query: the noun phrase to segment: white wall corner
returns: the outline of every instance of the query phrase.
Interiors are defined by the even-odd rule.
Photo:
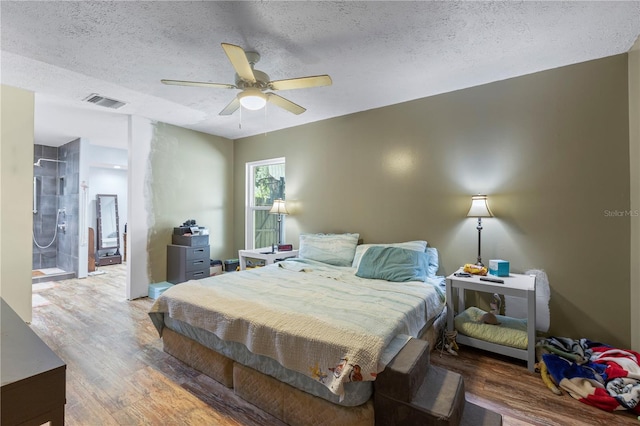
[[[152,180],[150,162],[150,151],[154,125],[149,119],[129,115],[128,146],[128,208],[127,245],[128,249],[126,297],[130,300],[147,296],[150,277],[148,266],[148,231],[153,225],[153,216],[150,208],[151,204],[151,196],[150,191]]]
[[[90,144],[87,138],[80,138],[79,161],[79,195],[78,199],[79,207],[78,240],[78,244],[79,248],[78,253],[78,278],[86,278],[88,275],[89,243],[88,228],[91,226],[89,209],[90,205],[88,183],[89,185],[89,156]]]

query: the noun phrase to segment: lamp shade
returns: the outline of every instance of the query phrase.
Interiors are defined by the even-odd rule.
[[[289,213],[286,208],[286,205],[284,200],[280,199],[276,199],[273,204],[272,207],[269,212],[271,214],[275,214],[288,215]]]
[[[469,211],[466,217],[494,217],[488,205],[487,200],[487,195],[476,195],[472,197],[472,203]]]
[[[238,99],[241,105],[245,108],[251,110],[258,110],[262,108],[266,105],[267,99],[266,95],[258,89],[254,88],[249,88],[238,94]]]

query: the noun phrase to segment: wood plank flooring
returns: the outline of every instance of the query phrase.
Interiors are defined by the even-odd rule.
[[[132,301],[125,300],[126,265],[113,265],[100,268],[106,274],[83,278],[34,285],[34,302],[32,328],[67,364],[67,400],[65,420],[68,425],[283,425],[277,419],[237,397],[232,391],[163,352],[161,342],[147,314],[154,300],[145,298]],[[557,397],[545,388],[538,375],[528,372],[524,363],[481,351],[463,347],[458,357],[432,352],[432,363],[460,373],[465,379],[468,400],[503,414],[505,425],[638,425],[637,417],[626,413],[608,413],[581,403],[566,395]]]
[[[75,279],[34,285],[34,295],[38,301],[33,310],[32,328],[67,364],[67,399],[65,419],[68,425],[283,425],[278,420],[236,396],[233,391],[184,364],[162,351],[162,343],[147,314],[154,300],[146,298],[130,301],[125,299],[126,265],[111,265],[100,268],[105,274],[82,279]]]
[[[526,362],[468,347],[460,346],[459,356],[455,356],[435,351],[431,352],[431,363],[458,373],[464,377],[467,400],[502,414],[504,425],[514,426],[535,425],[545,426],[552,425],[606,425],[611,426],[640,425],[635,415],[625,412],[610,413],[587,405],[574,399],[565,392],[562,396],[554,395],[543,383],[539,374],[529,372],[526,366]]]

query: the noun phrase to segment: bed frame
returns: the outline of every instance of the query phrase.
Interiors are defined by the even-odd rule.
[[[236,362],[201,344],[166,327],[162,335],[164,351],[233,390],[237,395],[277,418],[290,425],[342,425],[346,426],[375,425],[373,398],[363,404],[355,407],[340,406],[295,388],[272,377]],[[447,315],[445,308],[420,338],[432,342],[432,349],[445,327]]]

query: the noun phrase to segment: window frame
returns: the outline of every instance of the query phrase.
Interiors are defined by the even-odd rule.
[[[249,250],[256,249],[255,245],[254,212],[258,210],[270,210],[271,206],[254,206],[255,196],[255,190],[254,171],[256,167],[280,164],[284,164],[286,169],[286,162],[285,157],[278,157],[276,158],[246,162],[245,167],[245,249]],[[281,224],[281,231],[284,242],[284,215]],[[285,179],[286,182],[286,174]]]

